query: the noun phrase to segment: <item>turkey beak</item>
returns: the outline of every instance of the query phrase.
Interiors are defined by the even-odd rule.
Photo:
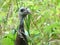
[[[31,14],[31,12],[29,8],[27,8],[27,13],[30,14]]]

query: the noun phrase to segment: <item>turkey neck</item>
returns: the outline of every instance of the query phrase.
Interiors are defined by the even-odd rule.
[[[24,33],[24,18],[22,17],[21,16],[20,21],[19,30],[23,31]]]

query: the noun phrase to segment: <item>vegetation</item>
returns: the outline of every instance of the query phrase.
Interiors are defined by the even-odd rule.
[[[14,45],[14,41],[16,36],[15,30],[18,30],[19,23],[18,12],[19,8],[22,7],[26,7],[30,8],[31,12],[32,13],[28,16],[27,17],[26,19],[25,17],[25,23],[24,21],[25,25],[25,28],[28,33],[29,37],[28,35],[28,41],[29,45],[60,45],[60,0],[0,0],[0,45]]]

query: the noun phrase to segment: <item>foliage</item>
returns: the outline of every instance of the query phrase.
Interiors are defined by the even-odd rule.
[[[0,45],[14,45],[14,41],[12,40],[15,40],[16,35],[11,33],[12,31],[13,33],[15,32],[11,30],[18,30],[19,23],[18,12],[19,8],[23,6],[26,7],[30,8],[31,12],[32,13],[28,16],[27,17],[25,20],[25,28],[29,35],[28,39],[29,45],[60,45],[59,41],[60,43],[60,0],[0,0]],[[7,30],[9,33],[10,34],[5,33]],[[6,36],[8,37],[3,37]]]

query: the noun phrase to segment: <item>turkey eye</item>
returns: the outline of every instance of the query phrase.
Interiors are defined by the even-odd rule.
[[[26,11],[23,9],[21,9],[21,12]]]

